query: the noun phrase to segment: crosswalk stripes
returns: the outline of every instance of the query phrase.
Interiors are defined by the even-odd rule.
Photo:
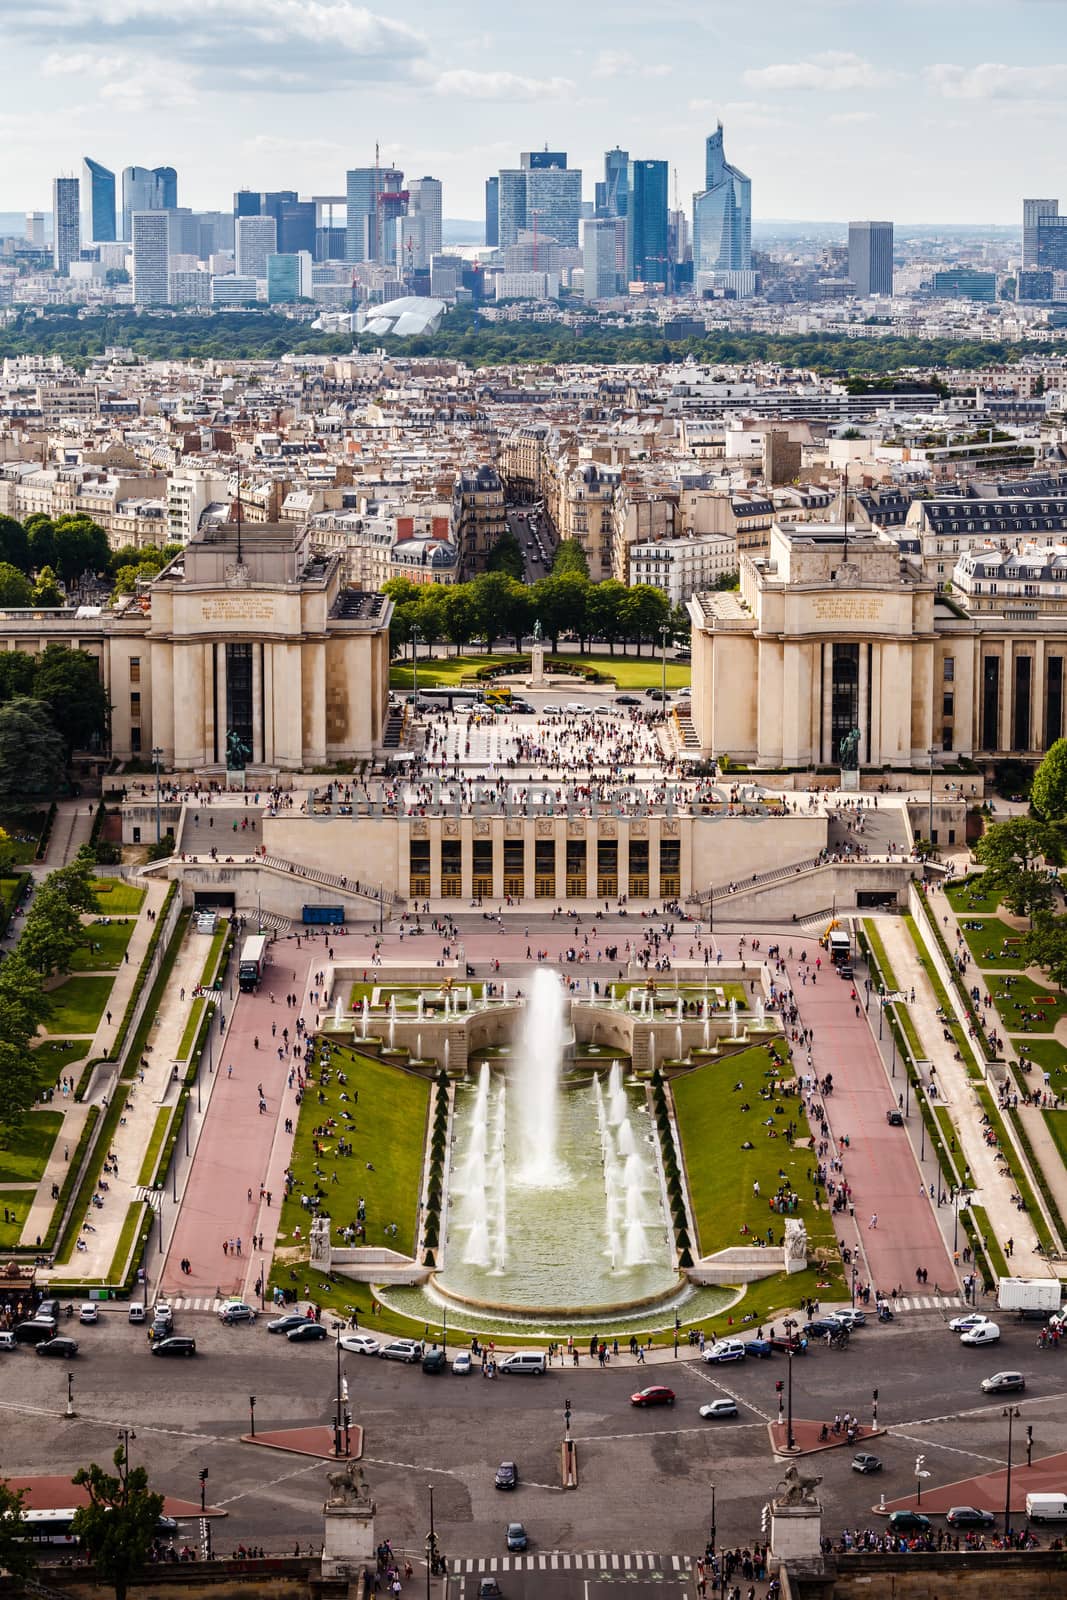
[[[620,1571],[668,1572],[686,1576],[691,1568],[690,1556],[682,1555],[661,1555],[650,1552],[566,1552],[554,1551],[486,1557],[461,1557],[450,1560],[450,1571],[454,1576],[549,1570],[556,1571],[615,1572]]]
[[[209,1295],[200,1297],[172,1297],[171,1302],[172,1308],[176,1311],[208,1311],[217,1312],[227,1301]]]
[[[146,1203],[157,1210],[161,1207],[163,1190],[149,1186],[137,1186],[134,1191],[134,1201],[141,1201]]]
[[[936,1310],[962,1314],[968,1309],[967,1303],[957,1296],[926,1295],[905,1297],[893,1302],[894,1309],[903,1311],[914,1310]]]

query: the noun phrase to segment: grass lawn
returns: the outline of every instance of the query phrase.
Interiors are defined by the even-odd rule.
[[[1008,983],[994,978],[989,984],[990,992],[1007,1031],[1011,1033],[1051,1033],[1060,1017],[1067,1015],[1067,997],[1033,982],[1024,976],[1012,977]]]
[[[138,1178],[138,1184],[142,1186],[150,1186],[154,1180],[159,1156],[173,1116],[174,1107],[164,1106],[158,1110],[153,1127],[153,1131],[146,1149]]]
[[[954,911],[959,915],[969,912],[988,914],[996,913],[999,903],[999,893],[995,891],[987,891],[983,888],[984,876],[980,874],[949,886],[946,890],[946,896]]]
[[[106,1007],[114,979],[106,976],[83,976],[68,978],[48,994],[54,1008],[45,1024],[45,1031],[51,1034],[93,1034]]]
[[[395,994],[398,1010],[414,1011],[417,1007],[417,997],[421,992],[425,997],[425,1005],[432,1001],[441,1002],[441,986],[435,988],[430,984],[381,984],[373,982],[357,982],[350,988],[349,1009],[361,1009],[363,998],[367,999],[370,1006],[388,1006],[391,997]],[[470,988],[473,1000],[480,1000],[484,994],[484,982],[471,980],[470,984],[454,984],[453,992],[465,996],[466,988]]]
[[[20,876],[0,877],[0,925],[5,924],[15,905],[22,880]]]
[[[128,920],[116,921],[106,924],[96,921],[85,925],[88,941],[75,952],[71,962],[72,971],[100,971],[117,968],[122,964],[124,954],[136,925],[136,919],[131,916]]]
[[[71,1065],[82,1061],[87,1053],[88,1041],[69,1043],[65,1041],[43,1041],[30,1052],[29,1063],[37,1079],[39,1093],[55,1086],[59,1078]]]
[[[1021,934],[997,917],[988,917],[982,921],[981,927],[967,927],[965,919],[961,925],[965,941],[980,968],[1021,969],[1024,964],[1020,951]]]
[[[1034,1062],[1040,1071],[1049,1071],[1052,1091],[1059,1094],[1067,1093],[1067,1047],[1053,1039],[1024,1037],[1012,1037],[1009,1044],[1020,1056],[1024,1055]],[[1039,1087],[1035,1077],[1031,1075],[1031,1087]]]
[[[188,1061],[202,1018],[206,1002],[203,998],[199,997],[193,1000],[176,1057],[177,1061]]]
[[[205,957],[201,978],[201,985],[208,988],[213,982],[221,951],[228,933],[228,928],[226,924],[222,923],[211,938]]]
[[[996,1276],[1011,1276],[1010,1270],[984,1208],[972,1204],[970,1210],[979,1239],[985,1251],[992,1269]]]
[[[32,1191],[0,1192],[0,1218],[4,1218],[6,1213],[7,1220],[0,1220],[0,1249],[12,1249],[17,1247],[25,1221],[35,1196]]]
[[[62,1113],[42,1110],[28,1113],[16,1133],[8,1136],[7,1142],[0,1154],[0,1182],[37,1182],[43,1173],[63,1120]]]
[[[769,1199],[783,1182],[801,1196],[801,1207],[795,1214],[805,1221],[812,1247],[835,1244],[830,1210],[817,1210],[811,1202],[807,1168],[813,1163],[811,1150],[793,1150],[782,1135],[771,1139],[764,1123],[770,1115],[779,1131],[791,1120],[799,1121],[802,1138],[809,1132],[800,1098],[780,1095],[773,1102],[760,1097],[760,1090],[768,1086],[769,1050],[761,1045],[670,1078],[702,1256],[739,1244],[755,1244],[771,1228],[776,1239],[780,1237],[785,1218],[769,1210]],[[744,1083],[744,1092],[733,1091],[736,1082]],[[759,1182],[759,1196],[752,1188]],[[741,1148],[750,1141],[752,1150]]]
[[[148,891],[128,884],[117,878],[106,877],[92,880],[92,887],[96,895],[100,913],[107,915],[137,915]]]
[[[46,822],[46,812],[40,811],[4,816],[0,816],[0,824],[9,835],[14,849],[14,861],[17,866],[34,862],[39,839]]]
[[[313,1193],[317,1182],[324,1189],[323,1209],[329,1212],[334,1227],[355,1222],[359,1197],[366,1199],[366,1244],[388,1246],[409,1254],[414,1248],[414,1233],[423,1161],[430,1082],[345,1047],[333,1047],[331,1080],[321,1091],[326,1100],[321,1104],[314,1076],[304,1096],[293,1151],[294,1191],[283,1203],[279,1246],[292,1245],[294,1228],[300,1226],[302,1243],[307,1239],[312,1213],[300,1204],[300,1193]],[[317,1159],[313,1149],[314,1129],[335,1117],[356,1149],[353,1157],[336,1157],[337,1135],[332,1131],[319,1141],[321,1154]],[[398,1234],[386,1236],[385,1227],[397,1222]],[[346,1087],[336,1081],[339,1070],[347,1076]],[[352,1122],[346,1122],[340,1113],[352,1111]],[[330,1183],[335,1170],[339,1183]]]
[[[723,1005],[728,1006],[731,999],[736,1000],[740,1009],[748,1009],[750,998],[743,983],[717,980],[713,966],[709,971],[708,989],[709,1011],[713,1010],[718,1002],[717,991],[723,991]],[[675,985],[668,981],[657,980],[656,994],[662,1000],[666,996],[667,1016],[669,1021],[676,993],[681,992],[683,999],[702,1001],[706,989],[703,983],[685,983]],[[646,981],[615,982],[610,985],[611,998],[622,999],[631,989],[646,993],[647,985]]]
[[[581,656],[567,651],[567,658],[578,664],[594,667],[615,682],[620,689],[640,689],[662,686],[662,665],[660,657],[653,653],[639,657],[604,653]],[[520,661],[514,654],[478,654],[455,657],[420,658],[418,666],[418,684],[419,688],[456,687],[482,667]],[[668,661],[666,668],[667,690],[678,690],[690,686],[691,664]],[[393,662],[390,671],[390,689],[412,692],[413,678],[411,661]],[[581,680],[576,677],[573,686],[582,688]],[[524,666],[529,658],[522,658]]]
[[[1067,1113],[1060,1111],[1045,1111],[1043,1115],[1050,1134],[1055,1143],[1062,1161],[1067,1165]]]

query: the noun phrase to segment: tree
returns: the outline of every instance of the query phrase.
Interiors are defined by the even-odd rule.
[[[87,937],[78,913],[70,903],[61,887],[46,880],[35,896],[31,910],[27,916],[18,949],[26,964],[44,978],[69,971],[72,956]]]
[[[566,572],[576,572],[589,579],[589,567],[586,553],[580,542],[574,539],[563,539],[558,545],[552,562],[552,574],[559,577]]]
[[[25,608],[31,606],[33,601],[33,589],[29,580],[18,568],[7,562],[0,560],[0,607],[9,608]]]
[[[33,1545],[20,1537],[25,1491],[12,1489],[6,1480],[0,1480],[0,1568],[17,1581],[25,1580],[36,1570],[37,1562]]]
[[[32,695],[35,666],[35,657],[27,652],[15,649],[0,652],[0,705],[15,697]]]
[[[29,543],[25,528],[14,518],[5,515],[0,517],[0,561],[14,566],[24,573],[28,573],[30,564]]]
[[[54,569],[46,565],[40,569],[33,587],[33,601],[35,605],[46,607],[58,607],[64,605],[64,597],[59,587]]]
[[[96,660],[88,652],[50,643],[37,659],[34,678],[34,696],[50,707],[55,724],[65,741],[68,752],[76,748],[85,748],[102,741],[106,735],[109,705]]]
[[[1034,775],[1031,791],[1031,803],[1038,816],[1047,821],[1057,821],[1067,817],[1067,739],[1060,738],[1052,744]]]
[[[521,546],[513,534],[509,530],[499,538],[488,555],[486,563],[487,571],[496,572],[503,572],[521,582],[525,575],[525,564]]]
[[[666,625],[670,608],[666,595],[660,590],[651,585],[639,584],[630,588],[620,608],[622,623],[628,637],[636,641],[639,656],[644,639],[655,640],[660,627]]]
[[[17,1045],[24,1051],[52,1010],[53,1003],[41,985],[40,975],[32,970],[26,961],[20,946],[0,965],[0,1035],[7,1041]],[[24,1055],[19,1064],[19,1075],[26,1079]]]
[[[60,784],[65,770],[65,754],[63,738],[55,727],[50,709],[40,701],[26,696],[18,696],[0,707],[0,811],[19,811],[34,801],[53,798]]]
[[[985,881],[988,887],[999,892],[1001,899],[1016,915],[1033,917],[1052,906],[1055,898],[1055,887],[1042,863],[1060,864],[1064,855],[1060,830],[1047,823],[1034,818],[1016,817],[992,826],[977,844],[975,854],[985,867]]]
[[[462,646],[468,643],[474,633],[475,621],[468,586],[463,584],[445,586],[442,591],[443,613],[443,631],[446,638],[456,649],[458,653]]]
[[[14,863],[15,855],[15,847],[14,842],[6,829],[0,826],[0,876],[5,876],[9,874]]]
[[[76,1509],[71,1530],[82,1542],[99,1577],[112,1585],[117,1600],[125,1600],[129,1582],[147,1560],[164,1507],[164,1496],[148,1489],[147,1473],[143,1467],[131,1468],[125,1448],[120,1445],[113,1457],[115,1472],[111,1473],[97,1463],[78,1469],[72,1480],[74,1485],[85,1488],[89,1496],[89,1504]]]
[[[37,572],[45,565],[56,567],[56,552],[55,531],[53,521],[42,513],[33,513],[25,519],[25,527],[29,547],[30,569]]]
[[[54,527],[54,560],[48,564],[57,568],[65,582],[70,585],[89,571],[102,573],[109,571],[110,551],[105,530],[86,516],[65,516],[56,520]]]
[[[1067,917],[1055,917],[1043,912],[1037,916],[1031,929],[1022,942],[1022,954],[1026,962],[1041,967],[1061,990],[1067,989]]]
[[[586,596],[586,614],[588,631],[591,638],[608,641],[610,654],[614,655],[615,645],[622,633],[621,610],[627,591],[625,585],[615,579],[607,579],[595,584],[590,583]]]

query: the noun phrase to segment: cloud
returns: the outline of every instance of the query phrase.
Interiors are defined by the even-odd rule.
[[[866,111],[853,111],[849,112],[831,114],[827,119],[828,125],[842,126],[862,124],[877,120],[874,112]]]
[[[425,37],[407,24],[376,13],[352,0],[24,0],[0,0],[0,17],[9,33],[37,43],[43,35],[63,39],[66,50],[53,58],[52,73],[63,70],[62,60],[73,60],[79,47],[103,56],[109,46],[120,45],[124,52],[170,62],[173,70],[199,71],[204,87],[232,90],[237,80],[271,91],[316,91],[360,80],[404,77],[427,52]],[[140,64],[134,59],[127,67],[136,74]]]
[[[506,71],[479,71],[467,69],[453,69],[439,74],[434,81],[434,88],[438,94],[483,101],[530,101],[542,99],[560,99],[573,93],[576,84],[565,78],[539,79],[530,78]]]
[[[940,62],[925,69],[925,76],[929,84],[946,99],[965,100],[1057,100],[1067,92],[1067,64],[1052,63],[1033,67],[1010,66],[1000,63],[983,63],[971,68]]]
[[[748,86],[766,90],[814,90],[824,92],[839,92],[856,89],[882,87],[896,77],[894,73],[876,67],[869,61],[851,52],[830,51],[821,53],[806,61],[776,63],[765,67],[746,70],[741,77]]]
[[[707,99],[693,99],[688,102],[689,112],[707,117],[715,116],[724,121],[730,129],[737,128],[759,129],[780,126],[784,119],[779,108],[769,103],[757,101],[744,101],[724,102]]]
[[[47,77],[75,76],[80,77],[113,77],[125,70],[128,64],[124,56],[104,54],[90,50],[77,50],[68,52],[53,51],[46,56],[41,67],[42,74]]]
[[[591,77],[599,79],[609,79],[627,76],[650,78],[662,78],[670,75],[672,68],[665,64],[642,63],[628,51],[601,51],[591,69]]]
[[[135,68],[102,84],[99,91],[101,101],[123,113],[147,113],[157,109],[182,109],[196,106],[198,99],[194,79],[178,74],[165,62],[147,63],[142,61],[137,63]]]

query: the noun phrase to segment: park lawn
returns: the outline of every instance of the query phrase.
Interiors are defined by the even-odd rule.
[[[360,1009],[365,997],[370,1006],[388,1007],[390,999],[395,993],[398,1011],[414,1012],[417,1008],[417,997],[422,992],[428,1001],[434,999],[440,1002],[442,994],[443,984],[435,988],[428,983],[399,984],[383,984],[375,982],[356,982],[351,988],[349,1004],[351,1009]],[[453,984],[453,993],[460,993],[465,997],[465,991],[469,986],[474,1000],[480,1000],[484,995],[484,982],[472,980],[468,983]]]
[[[205,957],[201,978],[201,985],[206,988],[212,985],[220,957],[221,951],[229,931],[224,921],[211,938],[209,947]]]
[[[779,1129],[796,1119],[802,1138],[809,1132],[800,1097],[780,1095],[773,1103],[759,1097],[759,1090],[767,1085],[770,1062],[767,1048],[760,1045],[670,1078],[701,1256],[736,1245],[755,1245],[772,1228],[776,1240],[781,1234],[785,1217],[769,1210],[769,1200],[783,1180],[802,1197],[797,1215],[805,1222],[813,1251],[819,1245],[835,1246],[830,1210],[817,1210],[812,1203],[807,1171],[813,1161],[811,1150],[791,1148],[782,1135],[772,1139],[763,1124],[770,1115]],[[736,1082],[744,1083],[744,1093],[733,1090]],[[752,1185],[758,1181],[761,1193],[755,1196]],[[754,1149],[742,1150],[744,1142],[751,1141]],[[749,1234],[740,1232],[747,1223]]]
[[[1055,1039],[1049,1039],[1015,1036],[1009,1041],[1013,1049],[1020,1055],[1024,1054],[1033,1061],[1038,1069],[1049,1072],[1053,1093],[1067,1094],[1067,1048]],[[1041,1086],[1031,1079],[1031,1087]]]
[[[0,925],[5,924],[15,905],[22,879],[19,875],[4,877],[0,877]]]
[[[138,1178],[138,1185],[147,1187],[153,1184],[161,1150],[172,1120],[174,1108],[170,1106],[163,1106],[158,1110],[149,1142],[145,1152]]]
[[[0,1220],[6,1211],[9,1220],[0,1222],[0,1249],[15,1249],[18,1245],[26,1218],[35,1197],[35,1190],[25,1191],[0,1191]]]
[[[189,1060],[201,1022],[206,1002],[204,998],[198,997],[193,1000],[177,1053],[176,1059],[181,1062]]]
[[[619,689],[631,690],[662,686],[662,660],[654,653],[639,657],[603,653],[584,655],[568,652],[557,659],[573,660],[577,665],[595,668],[607,678],[613,679]],[[485,666],[516,664],[516,670],[528,669],[528,657],[521,658],[511,654],[480,654],[419,659],[417,676],[419,688],[442,687],[458,687]],[[666,666],[667,690],[680,690],[690,687],[691,664],[668,660]],[[390,672],[390,689],[411,692],[414,688],[410,659],[393,663]],[[577,674],[572,683],[577,690],[585,686]],[[560,692],[570,686],[563,684]]]
[[[83,1060],[88,1048],[88,1041],[70,1042],[49,1040],[40,1042],[30,1051],[29,1064],[36,1077],[39,1093],[55,1086],[68,1067]]]
[[[1044,1111],[1043,1115],[1048,1129],[1063,1162],[1067,1165],[1067,1114],[1062,1111]]]
[[[982,922],[981,927],[968,927],[965,919],[961,920],[961,928],[966,942],[979,967],[985,969],[1021,969],[1025,964],[1020,951],[1021,935],[998,917],[987,917]]]
[[[992,997],[1008,1033],[1052,1033],[1057,1021],[1067,1013],[1067,996],[1039,985],[1024,976],[1014,977],[1007,987],[997,986],[995,980],[989,984]],[[1037,1020],[1023,1018],[1023,1012],[1036,1013]]]
[[[323,1091],[326,1101],[320,1105],[316,1068],[303,1098],[291,1164],[296,1181],[292,1195],[283,1202],[279,1246],[292,1245],[294,1229],[300,1226],[301,1242],[306,1241],[313,1213],[300,1205],[300,1192],[313,1192],[317,1181],[326,1192],[321,1209],[331,1216],[334,1240],[337,1226],[355,1223],[359,1196],[366,1199],[366,1245],[386,1245],[406,1254],[412,1254],[423,1166],[430,1081],[345,1047],[333,1046],[331,1081]],[[315,1175],[314,1128],[335,1116],[355,1147],[354,1157],[336,1157],[336,1135],[320,1141],[325,1150],[317,1162],[325,1177]],[[346,1088],[337,1083],[338,1069],[348,1075]],[[396,1236],[386,1235],[385,1228],[394,1222],[399,1225]],[[340,1111],[351,1110],[354,1120],[346,1125]],[[330,1183],[335,1170],[339,1181]]]
[[[993,1273],[998,1277],[1007,1277],[1012,1275],[1006,1259],[984,1208],[971,1204],[970,1210],[981,1248],[984,1249]]]
[[[982,914],[991,914],[997,911],[1000,900],[999,891],[984,889],[984,875],[980,874],[963,880],[946,888],[946,896],[951,906],[958,916],[971,912]]]
[[[127,920],[115,921],[105,924],[95,920],[84,925],[88,941],[76,951],[71,961],[71,971],[101,971],[118,968],[123,962],[123,957],[136,926],[136,918],[131,917]]]
[[[6,1135],[6,1144],[0,1152],[0,1182],[26,1183],[39,1181],[45,1169],[55,1141],[64,1119],[61,1112],[40,1110],[28,1113],[15,1133]]]
[[[745,1010],[749,1007],[749,997],[744,984],[738,981],[719,981],[715,976],[715,968],[710,967],[707,987],[709,1002],[709,1011],[713,1011],[718,1002],[714,991],[723,990],[723,1003],[727,1008],[731,999],[736,1000],[740,1009]],[[656,993],[661,998],[680,992],[683,998],[702,1000],[705,992],[705,986],[702,982],[673,985],[668,981],[658,982]],[[631,989],[641,992],[647,992],[647,980],[614,982],[609,987],[611,999],[623,999]],[[663,1014],[666,1020],[671,1020],[671,1014],[669,1010]]]
[[[106,976],[83,976],[68,978],[48,994],[53,1008],[45,1024],[45,1031],[50,1034],[78,1034],[91,1035],[95,1032],[110,995],[113,979]]]
[[[144,901],[147,890],[130,885],[117,878],[108,877],[93,879],[91,886],[96,896],[100,913],[106,915],[137,915]]]

